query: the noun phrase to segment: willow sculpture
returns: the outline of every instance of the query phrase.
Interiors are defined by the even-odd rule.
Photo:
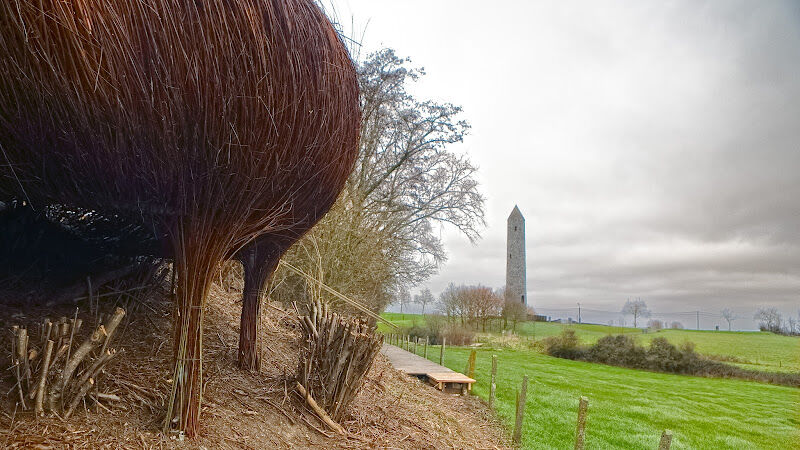
[[[33,205],[64,204],[134,220],[153,228],[173,256],[178,280],[174,327],[174,379],[165,424],[194,436],[198,430],[202,381],[202,324],[205,301],[213,273],[221,260],[237,252],[257,236],[275,235],[293,241],[333,202],[352,168],[356,153],[360,119],[357,80],[352,61],[334,28],[313,0],[4,0],[0,8],[0,198],[20,197]]]

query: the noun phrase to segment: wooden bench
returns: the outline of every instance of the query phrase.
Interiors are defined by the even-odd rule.
[[[437,373],[428,373],[426,374],[430,384],[443,391],[448,388],[454,389],[458,392],[463,392],[466,386],[466,391],[471,391],[471,387],[475,380],[457,372],[439,372]]]

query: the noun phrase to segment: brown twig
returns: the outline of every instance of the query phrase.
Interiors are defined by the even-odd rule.
[[[301,384],[297,381],[296,385],[296,389],[320,419],[332,430],[342,435],[345,435],[345,430],[337,423],[332,420],[324,410],[316,402]]]

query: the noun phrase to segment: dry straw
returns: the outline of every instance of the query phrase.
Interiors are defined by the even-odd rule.
[[[0,198],[16,197],[28,200],[34,208],[52,204],[64,204],[139,221],[167,236],[178,276],[174,334],[176,367],[165,427],[183,429],[190,437],[198,431],[202,378],[202,324],[205,299],[217,264],[260,234],[275,233],[294,239],[334,200],[351,170],[356,153],[360,118],[356,74],[350,58],[332,25],[312,0],[70,0],[6,0],[0,3]]]

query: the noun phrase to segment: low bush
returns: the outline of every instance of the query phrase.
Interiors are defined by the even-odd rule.
[[[687,341],[677,347],[661,337],[653,339],[649,347],[638,345],[632,337],[624,335],[611,335],[601,338],[593,346],[581,346],[573,330],[565,329],[561,335],[548,338],[544,340],[546,353],[552,356],[563,358],[659,372],[711,377],[737,378],[795,387],[800,387],[800,374],[792,373],[777,373],[748,370],[705,357],[695,352],[694,343]]]
[[[546,352],[552,356],[569,359],[583,359],[583,353],[587,350],[579,345],[579,339],[573,329],[564,329],[560,335],[547,337],[543,342]]]
[[[459,326],[453,326],[445,329],[442,336],[447,339],[446,340],[447,345],[463,346],[473,344],[475,337],[475,331]]]

